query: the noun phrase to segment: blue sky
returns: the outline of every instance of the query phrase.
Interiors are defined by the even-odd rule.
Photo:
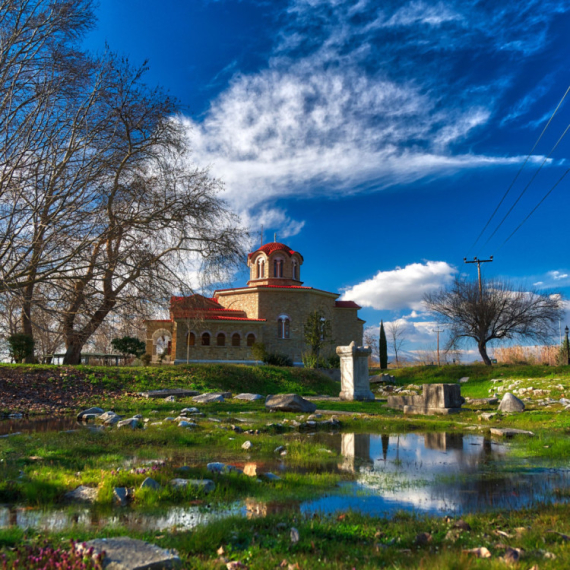
[[[524,161],[570,83],[565,36],[570,26],[570,5],[565,1],[455,2],[343,0],[99,0],[98,27],[87,37],[87,48],[101,51],[106,43],[138,64],[149,59],[148,82],[161,84],[180,100],[195,160],[225,182],[225,197],[254,233],[264,224],[266,236],[285,242],[305,256],[302,277],[307,285],[339,292],[363,305],[362,316],[371,325],[404,317],[409,326],[407,350],[429,349],[436,343],[431,320],[421,309],[422,293],[445,284],[459,272],[475,272],[475,266],[462,264],[464,256],[496,257],[483,268],[486,275],[510,278],[567,293],[570,286],[568,253],[569,175],[504,246],[506,239],[566,169],[570,140],[563,139],[491,241],[486,240],[546,157],[570,121],[570,105],[564,102],[477,247],[472,245]],[[245,282],[244,274],[236,276],[236,284]]]

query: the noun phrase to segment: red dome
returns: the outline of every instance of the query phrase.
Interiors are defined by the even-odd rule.
[[[249,254],[247,258],[251,258],[255,253],[262,252],[269,256],[271,254],[277,251],[284,251],[291,255],[295,254],[295,253],[299,254],[293,250],[288,246],[284,244],[276,242],[272,242],[266,244],[262,246],[257,250]]]

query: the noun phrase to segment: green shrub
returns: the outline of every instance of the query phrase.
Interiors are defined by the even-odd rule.
[[[317,356],[310,351],[306,351],[302,353],[302,360],[304,367],[309,369],[313,369],[317,368],[320,360]]]
[[[33,337],[24,333],[16,333],[9,336],[7,340],[9,347],[10,356],[17,362],[21,362],[28,357],[33,355],[35,343]]]
[[[267,353],[264,343],[260,342],[255,342],[251,347],[253,357],[257,361],[265,362],[265,360]]]
[[[285,367],[289,367],[293,366],[293,360],[288,356],[283,354],[277,353],[266,353],[263,362],[269,365]]]
[[[152,358],[153,357],[149,354],[143,354],[140,358],[140,359],[145,366],[149,366],[151,362]]]
[[[141,357],[145,353],[146,349],[145,342],[135,337],[125,336],[124,337],[112,339],[111,343],[112,347],[119,352],[124,355],[131,355],[137,357]]]

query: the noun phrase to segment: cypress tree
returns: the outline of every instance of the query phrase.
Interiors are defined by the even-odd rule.
[[[385,331],[383,324],[383,321],[381,321],[380,329],[379,342],[379,348],[380,368],[383,370],[388,368],[388,364],[387,341]]]

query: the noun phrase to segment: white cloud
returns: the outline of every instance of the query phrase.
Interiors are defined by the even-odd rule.
[[[240,216],[243,225],[249,229],[254,236],[253,240],[257,241],[257,235],[263,226],[265,232],[264,239],[265,243],[274,239],[269,229],[276,230],[277,241],[283,240],[296,235],[301,231],[305,224],[305,221],[295,220],[288,216],[284,210],[277,208],[273,208],[263,207],[259,211],[253,210],[244,210]]]
[[[560,280],[568,278],[569,275],[567,273],[563,273],[559,271],[555,270],[556,271],[552,271],[548,272],[548,275],[553,279],[557,281]]]
[[[433,291],[450,282],[458,270],[444,261],[426,261],[428,262],[410,264],[403,268],[398,268],[388,271],[380,271],[373,277],[346,290],[342,295],[342,299],[354,301],[364,307],[369,307],[379,310],[396,310],[407,308],[418,311],[423,308],[422,300],[425,293]]]

